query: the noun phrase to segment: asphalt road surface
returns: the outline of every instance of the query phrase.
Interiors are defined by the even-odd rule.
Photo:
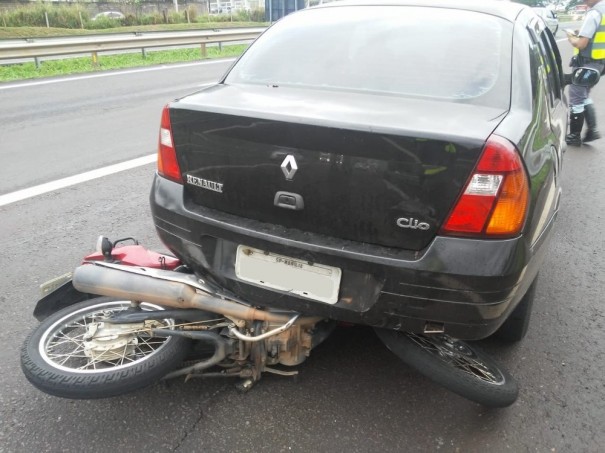
[[[6,193],[152,153],[156,150],[161,109],[167,102],[217,80],[233,61],[214,61],[114,72],[91,74],[67,79],[50,79],[24,83],[0,84],[0,122],[2,129],[0,160],[4,164],[0,170],[0,194]]]
[[[178,451],[373,452],[377,451],[512,452],[601,452],[605,444],[605,289],[603,219],[605,208],[605,138],[591,145],[566,151],[564,167],[564,196],[555,234],[538,285],[532,324],[527,339],[520,344],[506,347],[489,340],[480,344],[510,370],[520,384],[520,398],[511,408],[488,410],[438,387],[408,368],[386,349],[368,328],[340,328],[300,366],[300,380],[266,375],[248,394],[238,394],[231,381],[211,380],[174,381],[168,386],[159,384],[127,396],[97,401],[71,401],[48,396],[36,390],[24,379],[19,366],[20,345],[36,323],[32,315],[40,283],[75,268],[82,256],[92,250],[97,235],[138,237],[144,244],[161,249],[149,215],[148,196],[154,166],[150,164],[0,206],[0,345],[0,452],[161,452]],[[220,76],[227,63],[222,66],[200,65],[5,89],[0,85],[2,137],[0,141],[0,195],[155,152],[160,109],[164,103]],[[601,83],[593,93],[601,125],[605,132],[605,83]],[[571,52],[563,42],[564,60]]]

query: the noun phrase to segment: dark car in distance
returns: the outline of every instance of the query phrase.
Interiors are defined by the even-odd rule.
[[[442,332],[461,339],[481,339],[496,333],[506,340],[521,340],[527,329],[536,282],[559,207],[561,162],[567,123],[567,107],[563,92],[561,59],[552,34],[530,8],[513,2],[449,0],[337,2],[293,13],[273,25],[255,41],[217,84],[170,103],[162,113],[158,167],[151,193],[153,219],[160,238],[171,251],[198,274],[259,307],[291,310],[343,321],[423,334]]]

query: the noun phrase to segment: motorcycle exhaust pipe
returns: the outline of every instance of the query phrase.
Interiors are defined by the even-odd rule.
[[[292,318],[292,314],[279,314],[259,309],[212,294],[203,285],[195,284],[196,280],[187,281],[191,275],[170,271],[150,269],[106,263],[91,264],[83,264],[74,270],[73,277],[73,286],[81,292],[119,298],[127,300],[154,303],[163,306],[184,309],[197,309],[239,319],[250,321],[256,320],[280,323],[286,323]],[[319,318],[306,318],[302,323],[314,320],[316,322]]]

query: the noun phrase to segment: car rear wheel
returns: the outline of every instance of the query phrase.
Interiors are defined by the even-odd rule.
[[[538,277],[536,277],[515,309],[501,327],[494,333],[494,337],[506,343],[512,343],[520,341],[526,336],[529,326],[531,317],[531,313],[535,296]]]

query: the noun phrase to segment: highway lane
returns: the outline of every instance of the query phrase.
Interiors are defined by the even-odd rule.
[[[249,394],[239,395],[230,381],[210,380],[175,381],[167,387],[159,385],[122,397],[97,401],[68,401],[44,395],[29,385],[19,369],[19,349],[24,338],[36,323],[31,315],[41,282],[72,269],[91,248],[100,232],[115,238],[133,235],[154,248],[161,248],[153,231],[147,199],[154,166],[148,165],[0,208],[0,259],[3,271],[0,275],[0,345],[0,452],[91,452],[248,451],[303,452],[316,451],[351,452],[397,451],[496,452],[599,452],[605,441],[605,389],[602,378],[605,367],[605,311],[603,306],[605,253],[602,236],[605,159],[605,139],[589,147],[567,151],[564,174],[565,196],[555,235],[539,283],[532,324],[526,341],[508,348],[486,340],[481,345],[508,367],[522,387],[518,402],[504,410],[486,410],[428,382],[396,359],[368,329],[341,329],[300,366],[301,377],[297,383],[288,378],[266,376]],[[597,98],[602,103],[605,99],[601,92]]]
[[[476,452],[600,452],[605,444],[605,387],[602,380],[605,367],[605,274],[605,243],[601,233],[605,208],[605,138],[587,146],[566,151],[563,175],[564,195],[555,235],[539,281],[532,324],[526,341],[508,348],[486,340],[481,345],[507,366],[522,386],[519,401],[505,410],[487,410],[435,386],[406,367],[382,346],[371,331],[357,328],[339,330],[300,367],[301,380],[267,376],[248,395],[237,394],[230,381],[196,380],[155,386],[127,396],[99,401],[68,401],[44,395],[29,385],[20,372],[18,356],[22,341],[36,323],[31,315],[41,282],[72,269],[93,246],[96,235],[103,233],[114,238],[133,235],[154,248],[162,248],[153,231],[147,199],[154,166],[148,165],[0,207],[0,315],[3,327],[0,331],[0,452],[85,452],[254,451],[287,452],[331,451],[336,452],[415,451]],[[116,126],[133,134],[139,120],[124,114],[120,125],[115,118],[103,114],[93,117],[101,125],[108,116]],[[593,92],[600,123],[605,126],[605,84],[600,84]],[[154,149],[158,122],[154,117],[151,145]],[[81,142],[86,139],[74,128],[71,139]],[[49,114],[36,120],[38,128],[53,117]],[[24,130],[34,129],[22,118]],[[125,97],[131,90],[122,88]],[[70,174],[77,170],[73,162]]]
[[[158,68],[118,72],[113,75],[102,74],[64,79],[60,82],[45,84],[41,82],[0,84],[0,123],[2,127],[2,145],[0,149],[0,160],[6,164],[0,167],[0,195],[93,169],[153,153],[156,149],[161,108],[168,102],[218,80],[233,60],[222,60],[175,66],[164,69]]]

